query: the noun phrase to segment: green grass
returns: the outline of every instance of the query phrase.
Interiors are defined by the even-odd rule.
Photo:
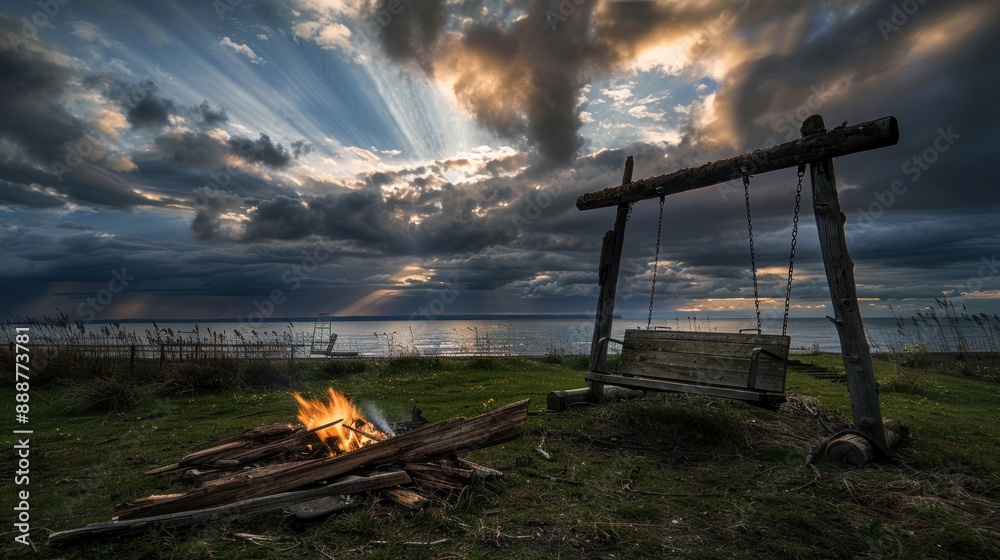
[[[1000,553],[998,466],[1000,385],[922,371],[902,382],[891,363],[876,361],[884,415],[909,422],[912,438],[895,452],[895,462],[854,469],[820,460],[817,471],[801,466],[805,453],[825,436],[824,425],[840,426],[850,414],[847,386],[789,371],[787,393],[818,399],[792,398],[792,405],[777,414],[725,400],[672,396],[573,409],[559,414],[543,412],[547,391],[583,386],[580,359],[568,365],[519,359],[406,359],[302,364],[295,389],[316,396],[332,384],[358,401],[375,402],[389,420],[407,419],[415,402],[430,421],[475,414],[527,397],[533,401],[523,438],[469,454],[468,459],[505,471],[501,497],[478,485],[457,496],[440,496],[422,512],[405,514],[371,501],[318,522],[300,522],[279,513],[235,519],[193,528],[50,550],[45,542],[48,533],[111,519],[114,504],[152,494],[183,490],[172,478],[142,476],[143,471],[166,464],[217,439],[263,423],[295,420],[295,407],[288,390],[264,389],[160,396],[147,392],[126,412],[86,411],[68,405],[71,388],[55,380],[31,393],[31,527],[42,555],[78,558],[380,558],[649,558],[669,555],[685,558],[914,558],[997,557]],[[7,524],[0,556],[26,554]],[[802,361],[843,369],[839,356],[801,356]],[[16,487],[6,483],[0,506],[11,512]],[[450,540],[432,548],[405,547],[403,542]],[[278,540],[254,543],[238,536],[242,533],[273,536]],[[2,466],[5,480],[13,479],[13,452]],[[580,486],[539,478],[537,474],[583,482]],[[542,439],[552,462],[533,452]],[[0,390],[0,399],[14,402],[10,384]],[[4,435],[3,446],[11,450],[12,436]]]

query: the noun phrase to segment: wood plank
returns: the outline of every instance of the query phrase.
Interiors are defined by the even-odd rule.
[[[736,359],[750,359],[755,348],[760,348],[780,357],[780,360],[770,357],[772,361],[786,361],[789,349],[785,346],[767,345],[751,345],[724,343],[712,343],[689,341],[652,340],[638,341],[631,339],[622,348],[622,355],[637,351],[646,352],[681,353],[705,356],[713,356]]]
[[[620,363],[633,363],[659,365],[667,369],[674,367],[717,371],[722,372],[749,373],[752,360],[750,356],[740,357],[721,356],[709,353],[664,352],[659,351],[627,349],[621,355]],[[787,360],[776,360],[768,356],[761,356],[758,360],[758,374],[784,376]]]
[[[694,368],[682,368],[674,367],[667,369],[662,366],[638,363],[621,363],[616,371],[616,375],[636,376],[686,384],[709,385],[744,389],[748,389],[747,385],[749,372],[732,372],[705,370]],[[783,393],[786,377],[773,375],[762,376],[759,371],[754,389],[761,391]]]
[[[695,353],[731,357],[750,357],[754,348],[761,348],[784,358],[788,357],[790,339],[786,336],[784,343],[775,343],[760,341],[754,343],[744,342],[719,341],[664,338],[658,338],[631,336],[626,332],[623,348],[623,352],[629,349],[650,350],[665,352],[678,352]]]
[[[621,205],[707,187],[741,178],[745,174],[753,175],[828,160],[832,158],[893,145],[899,140],[899,129],[897,120],[891,116],[855,125],[821,132],[770,148],[758,150],[729,159],[712,162],[696,168],[683,169],[672,173],[584,194],[577,199],[576,205],[579,210],[584,210]]]
[[[779,335],[744,333],[661,330],[627,329],[625,333],[625,339],[631,338],[637,340],[649,339],[662,340],[683,340],[726,343],[745,344],[757,346],[768,345],[789,346],[791,337]]]
[[[659,380],[633,377],[628,377],[592,372],[588,372],[585,377],[606,384],[619,386],[634,389],[686,393],[727,398],[769,404],[779,403],[784,400],[784,396],[779,394],[710,386],[704,386]]]
[[[235,515],[244,515],[272,511],[318,497],[357,493],[391,487],[409,483],[412,479],[403,471],[394,471],[330,484],[319,488],[278,494],[238,501],[222,506],[192,511],[185,511],[124,521],[114,521],[88,525],[82,528],[54,533],[49,536],[49,545],[56,546],[87,537],[132,534],[152,528],[167,529],[211,521]]]
[[[848,250],[844,225],[845,219],[838,198],[833,162],[831,154],[811,166],[811,176],[814,211],[826,274],[830,288],[832,303],[835,315],[834,321],[840,339],[855,427],[873,442],[887,456],[889,450],[880,410],[879,396],[870,353],[857,298],[854,265]],[[821,116],[813,115],[803,123],[802,132],[804,139],[819,137],[828,133]]]

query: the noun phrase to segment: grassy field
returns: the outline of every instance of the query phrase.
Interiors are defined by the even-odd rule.
[[[300,522],[280,513],[228,520],[194,528],[52,550],[45,544],[48,533],[110,519],[115,503],[183,488],[172,479],[141,475],[215,440],[263,423],[295,420],[295,406],[288,389],[142,391],[131,385],[125,413],[81,405],[82,386],[63,383],[55,375],[31,393],[30,530],[42,556],[74,558],[642,558],[671,556],[685,558],[977,558],[1000,557],[1000,425],[1000,385],[877,362],[884,415],[909,422],[912,436],[895,454],[895,461],[856,469],[820,460],[814,469],[802,465],[807,451],[832,431],[845,427],[850,408],[846,385],[789,371],[789,402],[778,414],[725,400],[671,396],[572,409],[558,414],[543,411],[548,390],[582,387],[583,362],[576,358],[554,363],[517,359],[446,360],[417,358],[382,361],[302,364],[293,388],[317,396],[332,384],[358,401],[375,402],[389,420],[407,419],[415,401],[430,421],[473,415],[526,397],[533,401],[523,438],[471,454],[468,459],[505,471],[501,496],[476,485],[460,495],[440,496],[424,512],[406,513],[375,501],[318,522]],[[10,513],[15,504],[13,437],[4,435],[2,508]],[[0,557],[34,555],[13,541],[16,533],[6,523]],[[842,370],[838,355],[800,356],[805,362]],[[0,399],[14,403],[13,385],[5,384]],[[433,547],[411,547],[403,543],[448,540]],[[543,441],[552,461],[533,451]]]

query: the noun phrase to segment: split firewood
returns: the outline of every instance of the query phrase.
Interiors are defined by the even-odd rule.
[[[189,511],[185,511],[156,516],[91,524],[82,528],[54,533],[49,536],[49,543],[54,546],[60,545],[83,538],[98,536],[123,535],[143,532],[151,527],[166,529],[191,525],[231,516],[252,514],[276,510],[322,496],[352,494],[382,489],[409,483],[411,478],[403,471],[393,471],[331,484],[313,489],[283,493],[237,501],[221,506]]]
[[[345,510],[354,507],[358,502],[350,496],[322,496],[307,501],[291,505],[285,509],[294,515],[297,519],[304,520],[312,520],[321,518],[336,512]],[[383,490],[382,494],[390,490]]]
[[[429,500],[417,493],[403,488],[391,488],[380,492],[380,495],[385,499],[408,509],[415,511],[419,510],[427,505]]]
[[[475,471],[476,477],[482,480],[491,480],[504,477],[504,473],[501,471],[480,465],[461,458],[456,458],[457,463],[460,465]]]
[[[341,423],[342,419],[309,430],[295,429],[281,430],[282,425],[269,425],[260,428],[269,428],[249,439],[237,439],[227,438],[229,441],[212,447],[194,452],[184,457],[175,464],[147,471],[147,474],[159,474],[186,467],[197,466],[205,466],[219,468],[234,468],[281,454],[294,451],[300,447],[304,448],[304,443],[317,431]],[[263,437],[273,439],[278,432],[286,435],[284,437],[264,444],[259,443],[259,439]],[[266,433],[267,437],[260,434]]]
[[[443,462],[435,463],[409,463],[402,466],[417,484],[425,486],[431,489],[448,492],[463,490],[470,482],[475,474],[474,470],[451,466]]]
[[[231,468],[237,467],[289,452],[293,452],[305,448],[305,442],[317,432],[341,423],[343,419],[338,420],[301,432],[297,432],[283,439],[248,449],[223,459],[218,459],[207,463],[208,466]],[[183,458],[181,464],[185,464]]]
[[[218,443],[226,443],[231,441],[244,440],[253,440],[263,442],[271,441],[283,438],[305,429],[301,424],[294,424],[283,422],[263,425],[247,430],[239,434],[222,439]]]

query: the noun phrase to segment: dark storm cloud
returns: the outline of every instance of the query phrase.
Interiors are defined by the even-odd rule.
[[[43,209],[46,208],[56,208],[64,206],[64,202],[58,198],[47,193],[39,192],[24,185],[5,180],[0,180],[0,203],[18,205],[26,207]]]
[[[314,151],[314,147],[310,144],[304,140],[297,140],[290,143],[292,150],[292,154],[294,158],[298,158],[302,156],[310,154]]]
[[[386,18],[386,14],[390,15],[384,28],[370,24],[370,29],[376,31],[381,45],[387,55],[395,61],[412,61],[429,73],[433,73],[433,53],[445,24],[444,0],[410,0],[396,13],[390,13],[390,5],[394,6],[391,12],[397,12],[396,6],[400,4],[399,0],[381,0],[373,6],[373,12],[365,14],[364,21],[379,23],[378,17]]]
[[[579,116],[578,100],[582,88],[593,78],[609,74],[630,62],[640,46],[649,41],[703,29],[723,11],[733,12],[745,8],[746,1],[718,6],[707,3],[678,5],[651,2],[563,3],[533,0],[526,6],[491,6],[490,16],[484,19],[482,2],[467,1],[445,7],[443,2],[433,1],[408,3],[400,14],[392,17],[380,39],[384,53],[397,62],[413,62],[430,75],[449,73],[456,76],[454,91],[459,100],[480,124],[504,137],[527,137],[537,148],[545,164],[566,165],[586,143],[579,132],[583,124]],[[460,29],[446,35],[441,29],[445,12],[460,21]],[[783,6],[767,6],[768,13],[782,10]],[[386,1],[378,4],[384,11]]]
[[[70,202],[115,208],[127,208],[138,204],[160,205],[135,192],[132,184],[117,173],[107,170],[101,160],[107,151],[100,141],[88,135],[86,124],[65,109],[77,92],[73,83],[75,72],[55,62],[52,57],[43,51],[25,46],[17,50],[7,48],[7,42],[0,42],[0,73],[5,77],[0,91],[0,105],[4,110],[4,116],[0,123],[0,137],[9,143],[0,163],[8,187],[0,197],[10,203],[32,207],[49,208]],[[9,20],[1,20],[4,26],[9,26]]]
[[[240,157],[249,162],[261,163],[267,166],[276,168],[288,166],[292,159],[287,149],[280,144],[274,144],[266,133],[261,133],[256,141],[243,137],[233,137],[228,143],[231,153]]]
[[[28,48],[16,50],[8,48],[8,41],[0,41],[0,73],[3,77],[3,85],[0,89],[0,106],[5,111],[0,123],[0,135],[20,147],[29,157],[46,165],[55,160],[63,144],[82,137],[85,130],[82,122],[64,109],[62,101],[68,92],[72,71],[51,61],[48,57]],[[5,37],[11,31],[9,20],[4,20],[0,30]]]
[[[226,165],[226,159],[232,151],[232,147],[224,141],[205,132],[179,131],[170,131],[155,138],[149,154],[166,158],[178,164],[206,168],[219,168]]]
[[[216,107],[212,107],[207,101],[203,101],[197,108],[204,123],[208,125],[214,125],[227,123],[229,119],[228,115],[224,107],[220,106]]]
[[[192,232],[196,238],[207,241],[224,240],[232,234],[228,230],[228,224],[220,216],[224,214],[241,211],[243,208],[242,201],[238,195],[217,189],[212,189],[208,187],[201,187],[194,190],[196,214],[190,227]]]
[[[440,65],[461,76],[455,86],[458,97],[484,126],[503,136],[514,137],[525,135],[533,141],[546,161],[565,164],[584,143],[577,131],[582,124],[576,113],[575,106],[579,89],[586,83],[581,69],[587,59],[587,46],[583,40],[594,3],[589,1],[577,9],[578,15],[558,33],[552,33],[545,16],[545,2],[532,1],[527,17],[504,29],[498,22],[485,22],[475,25],[454,43],[441,44],[446,9],[442,0],[412,1],[396,16],[379,36],[383,50],[391,59],[401,62],[413,62],[428,74],[436,74]],[[483,91],[479,78],[494,79],[493,91]],[[470,2],[461,6],[447,8],[471,11]],[[503,85],[517,91],[504,90]]]
[[[127,121],[134,127],[160,127],[168,124],[170,115],[174,112],[174,101],[155,95],[157,87],[154,82],[147,80],[139,84],[146,93],[137,99],[131,99],[126,102],[123,107],[126,111]]]
[[[485,182],[473,188],[445,184],[436,189],[404,188],[385,192],[369,178],[358,181],[359,188],[344,190],[321,196],[299,197],[281,195],[253,202],[256,209],[240,227],[239,232],[215,230],[227,224],[218,216],[231,211],[238,205],[249,206],[249,201],[230,199],[228,204],[199,209],[198,227],[193,230],[200,239],[227,239],[248,242],[267,240],[295,240],[318,238],[344,242],[361,250],[392,255],[415,255],[463,253],[510,242],[518,235],[513,218],[520,209],[519,202],[534,192],[505,179]],[[375,183],[384,184],[396,180],[375,175]]]

